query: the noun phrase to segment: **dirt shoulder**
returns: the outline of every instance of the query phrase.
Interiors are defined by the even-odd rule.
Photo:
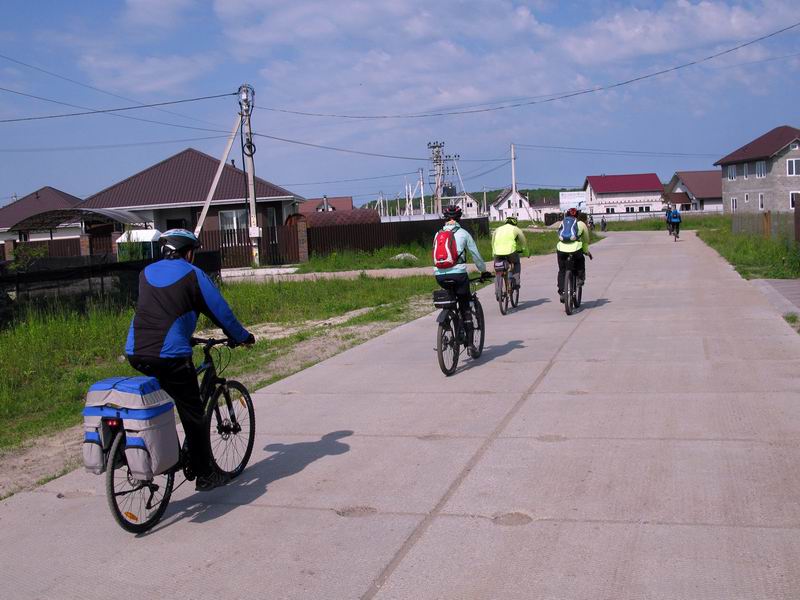
[[[234,376],[252,390],[290,375],[382,334],[404,323],[431,313],[432,309],[429,297],[413,297],[392,320],[359,321],[383,307],[375,307],[356,310],[337,317],[318,321],[310,321],[284,326],[266,323],[251,328],[258,338],[287,339],[298,336],[303,339],[291,341],[279,351],[264,356],[255,368]],[[29,441],[17,448],[0,451],[0,499],[21,491],[31,489],[82,465],[82,426],[79,425]]]

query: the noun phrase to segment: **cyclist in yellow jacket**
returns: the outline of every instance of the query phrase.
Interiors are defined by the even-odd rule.
[[[586,278],[585,263],[585,255],[593,259],[589,247],[589,231],[585,223],[578,219],[578,212],[576,208],[569,208],[558,232],[558,242],[556,248],[558,267],[557,286],[561,303],[566,302],[563,293],[567,262],[569,255],[574,255],[577,277],[582,285]],[[574,224],[576,236],[569,236],[565,230],[572,227]]]
[[[512,289],[516,289],[520,287],[521,270],[520,253],[524,251],[527,255],[526,239],[524,234],[518,226],[518,221],[516,216],[510,216],[506,218],[506,223],[495,230],[492,235],[492,252],[496,260],[503,258],[507,259],[513,266],[513,270],[511,273]]]

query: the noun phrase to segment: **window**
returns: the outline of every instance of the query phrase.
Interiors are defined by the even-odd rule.
[[[727,174],[728,180],[732,181],[736,179],[736,165],[729,165],[727,170]]]
[[[645,212],[650,212],[651,208],[650,206],[646,206],[645,208]]]
[[[794,142],[790,145],[790,149],[792,150],[796,150],[800,148],[800,143],[796,142]]]
[[[789,203],[789,207],[792,211],[793,210],[795,209],[796,205],[800,200],[800,192],[791,192],[790,195]]]
[[[635,212],[635,207],[627,206],[626,208],[625,206],[626,212],[627,213],[631,213]]]
[[[507,208],[511,208],[511,200],[509,199],[508,201]]]
[[[764,209],[764,195],[763,193],[759,193],[759,210],[763,211]]]
[[[735,197],[731,197],[730,200],[730,204],[731,212],[736,212],[737,208],[737,200]]]
[[[682,204],[680,210],[685,211],[690,211],[691,207],[691,204]]]
[[[743,177],[744,179],[748,179],[748,163],[744,163],[743,166]]]
[[[236,210],[219,211],[219,215],[220,229],[223,235],[223,245],[228,246],[248,244],[248,237],[247,233],[248,219],[247,209],[238,209]]]
[[[766,177],[766,161],[757,161],[756,164],[756,178],[762,178]]]
[[[788,159],[787,162],[787,175],[792,176],[800,176],[800,159]]]
[[[744,198],[746,204],[749,203],[749,193],[745,193]]]
[[[166,219],[166,226],[167,230],[172,229],[186,229],[186,219]]]
[[[613,207],[606,207],[605,212],[608,214],[614,214],[615,212],[615,208]]]

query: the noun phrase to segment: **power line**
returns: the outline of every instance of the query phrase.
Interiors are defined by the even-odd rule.
[[[27,63],[6,55],[0,53],[0,58],[5,60],[25,67],[68,82],[106,95],[141,105],[141,101],[120,95],[62,75],[34,65]],[[161,112],[188,119],[209,124],[214,124],[202,119],[163,109],[156,108]]]
[[[272,107],[261,107],[265,110],[302,116],[306,116],[361,120],[394,119],[411,119],[491,112],[547,103],[602,91],[607,91],[704,63],[786,32],[800,26],[800,20],[788,26],[730,48],[705,57],[611,84],[564,93],[549,98],[510,103],[493,107],[473,108],[462,110],[430,112],[423,113],[376,115],[359,115],[297,111]]]
[[[304,186],[328,184],[339,183],[355,182],[390,178],[411,175],[416,175],[418,171],[413,171],[411,172],[407,172],[388,175],[377,176],[361,178],[334,180],[314,182],[291,183],[279,184],[282,187],[286,187],[291,186],[295,187]]]
[[[518,185],[527,186],[535,186],[539,188],[550,189],[575,188],[581,188],[583,185],[575,185],[553,184],[536,183],[524,182],[518,182]]]
[[[68,113],[30,117],[25,117],[9,119],[1,119],[0,123],[5,123],[40,120],[99,114],[115,113],[133,110],[194,102],[233,96],[238,94],[237,93],[228,93],[184,99],[116,108],[104,109],[92,109],[76,113]],[[1,91],[39,100],[65,105],[66,103],[19,91],[3,87],[0,87]],[[170,124],[176,126],[190,128],[186,126]],[[190,127],[194,129],[200,128]]]
[[[423,162],[428,162],[431,157],[413,157],[369,152],[330,146],[301,141],[258,133],[253,133],[254,136],[270,139],[283,142],[321,149],[374,157]],[[496,162],[499,160],[508,160],[506,159],[468,159],[460,158],[460,162]]]
[[[475,179],[482,176],[486,175],[507,166],[511,163],[511,159],[506,159],[505,162],[483,172],[463,178],[464,181],[469,180]]]
[[[32,153],[53,152],[87,150],[98,150],[145,146],[193,142],[226,138],[227,136],[218,135],[220,136],[210,136],[168,140],[163,140],[109,144],[74,146],[27,148],[0,148],[0,153]]]
[[[719,153],[713,154],[669,152],[657,152],[630,150],[622,150],[572,147],[562,146],[539,145],[527,144],[515,144],[516,147],[545,150],[563,151],[568,152],[595,154],[601,154],[631,156],[664,157],[682,157],[715,158],[721,155]]]

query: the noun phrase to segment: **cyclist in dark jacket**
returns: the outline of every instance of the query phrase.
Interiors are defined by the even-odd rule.
[[[186,436],[191,468],[197,476],[196,489],[202,492],[224,484],[225,478],[213,469],[197,375],[192,360],[191,339],[200,313],[204,314],[236,344],[252,344],[255,340],[253,335],[243,328],[218,290],[202,270],[192,265],[195,250],[201,245],[194,233],[181,229],[172,229],[161,235],[162,251],[165,259],[147,266],[140,274],[138,303],[129,330],[125,351],[131,365],[143,374],[157,378],[162,388],[174,399]]]

